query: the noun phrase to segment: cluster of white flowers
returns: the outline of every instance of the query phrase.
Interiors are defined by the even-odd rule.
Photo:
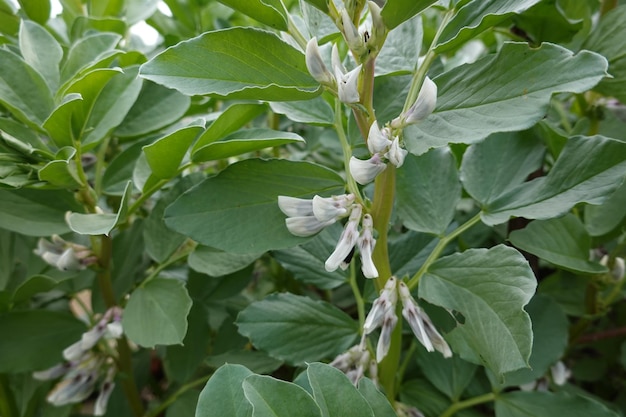
[[[361,160],[352,156],[349,164],[351,175],[359,184],[364,185],[373,181],[377,175],[386,169],[385,159],[394,166],[399,168],[403,165],[405,158],[408,153],[401,145],[399,135],[393,135],[394,130],[403,128],[407,125],[417,123],[430,115],[436,106],[437,88],[433,81],[426,77],[417,99],[407,112],[403,113],[386,126],[381,129],[376,120],[370,127],[367,143],[371,158],[366,160]]]
[[[65,361],[45,370],[36,372],[32,376],[39,380],[49,380],[63,377],[47,396],[47,401],[57,406],[80,402],[87,398],[94,392],[96,385],[100,380],[99,392],[94,408],[94,415],[99,416],[105,414],[108,400],[114,387],[114,380],[116,369],[111,358],[103,352],[93,348],[102,340],[119,338],[122,334],[121,318],[122,310],[118,307],[111,307],[94,326],[82,335],[81,339],[66,348],[62,353]]]
[[[279,209],[287,216],[285,222],[288,229],[293,235],[305,237],[313,235],[342,218],[349,217],[335,248],[325,263],[325,269],[330,272],[340,268],[345,270],[348,266],[355,248],[359,248],[362,264],[362,272],[366,278],[378,278],[378,272],[372,259],[372,255],[376,242],[373,233],[373,221],[369,214],[363,214],[362,205],[354,203],[355,197],[352,193],[324,198],[316,195],[313,199],[303,199],[285,196],[278,196]]]
[[[396,306],[398,294],[403,306],[402,314],[420,343],[430,352],[436,350],[440,352],[447,358],[452,356],[451,350],[444,338],[436,329],[425,311],[418,306],[405,283],[399,281],[394,277],[390,277],[381,292],[379,297],[375,300],[371,309],[364,323],[363,329],[365,335],[372,333],[376,328],[380,327],[381,331],[377,346],[376,359],[379,363],[387,355],[390,345],[392,332],[397,323]]]
[[[38,246],[33,252],[39,256],[50,265],[55,267],[62,271],[75,271],[84,269],[89,265],[95,263],[97,260],[90,249],[81,245],[66,241],[57,235],[53,235],[50,242],[42,237],[38,242]]]
[[[367,368],[370,379],[377,381],[377,365],[375,361],[370,360],[370,356],[369,352],[365,346],[365,340],[362,339],[361,343],[352,347],[347,351],[337,356],[330,364],[331,365],[345,373],[354,385],[357,385],[358,381],[365,375],[365,371]]]

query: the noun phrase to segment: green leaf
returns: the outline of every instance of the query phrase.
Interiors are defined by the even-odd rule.
[[[439,235],[443,234],[454,217],[457,203],[461,197],[461,185],[459,181],[455,158],[448,148],[441,148],[432,150],[425,154],[418,157],[408,154],[403,165],[397,172],[397,182],[396,186],[398,207],[398,216],[402,219],[405,226],[412,230]]]
[[[192,156],[193,162],[198,162],[221,159],[267,148],[279,146],[290,143],[299,142],[303,143],[304,139],[299,135],[294,133],[262,128],[240,130],[229,135],[222,140],[214,142],[194,150]]]
[[[578,203],[600,204],[622,184],[626,170],[626,143],[599,136],[588,137],[576,136],[569,139],[565,147],[548,175],[512,188],[489,204],[482,215],[483,222],[491,225],[502,223],[508,220],[510,216],[523,217],[530,219],[546,219],[562,215]]]
[[[355,387],[345,374],[338,369],[326,364],[320,363],[310,363],[306,371],[315,401],[322,411],[322,417],[341,416],[353,415],[361,417],[374,416],[373,411],[365,399]]]
[[[158,344],[163,345],[181,344],[187,332],[187,317],[192,306],[192,302],[183,283],[173,279],[155,278],[137,289],[132,293],[125,309],[122,324],[126,334],[131,341],[144,347],[153,348]]]
[[[375,417],[397,417],[397,415],[389,402],[383,393],[379,391],[373,381],[369,378],[363,377],[358,381],[358,389],[361,394],[366,400],[373,411]]]
[[[457,67],[433,79],[438,87],[437,109],[425,120],[404,130],[407,147],[413,154],[420,154],[432,147],[444,146],[449,143],[472,143],[483,139],[493,133],[517,131],[531,127],[545,115],[552,93],[567,92],[581,93],[593,87],[606,74],[607,64],[605,57],[583,50],[576,55],[561,46],[546,43],[537,48],[531,48],[525,43],[505,43],[496,55],[487,56],[473,63]],[[525,74],[521,78],[515,74]]]
[[[328,12],[328,4],[327,0],[303,0],[310,4],[314,6],[325,13]]]
[[[602,17],[595,29],[582,45],[582,48],[600,53],[609,61],[609,67],[608,72],[613,76],[610,78],[605,78],[593,89],[601,93],[618,98],[622,102],[626,102],[626,54],[623,49],[614,40],[626,36],[626,5],[622,5],[612,10]]]
[[[279,368],[283,365],[283,362],[271,357],[265,352],[253,350],[240,350],[236,351],[229,351],[219,355],[211,356],[204,362],[208,365],[216,367],[216,368],[228,363],[235,363],[243,365],[254,372],[259,373],[271,373]]]
[[[521,13],[539,2],[540,0],[473,0],[461,7],[450,21],[445,27],[442,32],[435,50],[436,52],[441,53],[445,52],[460,46],[488,28],[495,26],[512,15]]]
[[[563,217],[546,220],[535,220],[523,229],[514,231],[509,235],[509,239],[513,245],[522,250],[528,252],[556,265],[574,272],[590,274],[599,274],[607,272],[607,268],[596,262],[589,261],[589,255],[591,248],[591,238],[578,218],[571,213]]]
[[[113,49],[122,38],[120,35],[111,33],[95,33],[82,38],[72,45],[67,54],[67,57],[61,69],[61,81],[66,82],[76,75],[82,69],[88,67]]]
[[[170,88],[174,88],[185,94],[194,95],[208,94],[233,98],[244,98],[275,101],[290,100],[301,100],[314,97],[320,92],[319,84],[313,80],[307,71],[303,54],[270,32],[252,28],[236,27],[207,33],[196,38],[186,41],[166,50],[141,67],[141,76]]]
[[[0,4],[0,33],[7,34],[5,35],[13,36],[17,35],[19,28],[21,19],[17,16],[15,8],[12,2],[7,0],[3,0]]]
[[[0,190],[0,227],[23,234],[31,236],[49,236],[55,234],[63,234],[71,231],[63,218],[68,210],[80,210],[81,208],[76,202],[72,193],[64,190],[55,191],[45,190],[22,189],[20,190]]]
[[[419,296],[428,302],[459,313],[464,316],[464,322],[451,331],[448,338],[452,345],[460,347],[464,344],[472,350],[463,349],[460,353],[463,358],[474,362],[478,360],[498,375],[527,366],[532,346],[531,323],[528,314],[522,309],[530,300],[536,288],[536,281],[533,273],[524,257],[517,250],[501,245],[488,249],[471,249],[442,258],[435,262],[419,282]]]
[[[204,246],[198,246],[191,254],[188,259],[189,266],[195,270],[213,277],[218,277],[227,275],[242,270],[261,256],[261,254],[235,254]]]
[[[451,358],[445,358],[439,352],[427,353],[425,352],[417,355],[417,362],[424,374],[428,379],[437,389],[445,394],[456,403],[461,397],[461,395],[472,381],[478,367],[476,365],[462,359],[455,355]]]
[[[161,196],[147,217],[144,222],[143,229],[145,244],[145,251],[152,259],[160,263],[164,262],[179,246],[183,244],[186,238],[185,236],[174,232],[165,225],[163,217],[166,207],[172,203],[184,192],[201,181],[204,176],[200,173],[189,175],[184,177],[169,190]]]
[[[168,378],[174,380],[179,383],[183,383],[190,379],[198,369],[205,357],[209,348],[211,337],[211,329],[208,322],[207,315],[207,310],[204,306],[194,303],[192,306],[187,319],[188,323],[188,329],[181,345],[176,345],[166,346],[165,367],[167,372]]]
[[[396,27],[406,20],[408,20],[422,11],[429,7],[437,1],[435,0],[416,0],[412,1],[398,0],[387,0],[382,10],[381,14],[384,22],[388,29],[390,30]]]
[[[529,416],[538,417],[552,417],[560,415],[571,417],[585,417],[589,416],[600,417],[616,417],[619,415],[610,410],[600,403],[586,397],[570,395],[564,392],[556,393],[535,391],[531,392],[516,391],[498,395],[496,399],[495,409],[496,417],[525,417]]]
[[[136,162],[140,155],[142,155],[142,147],[150,141],[142,141],[142,142],[131,145],[118,154],[109,164],[104,173],[102,181],[103,189],[107,194],[120,196],[124,193],[127,183],[131,180]]]
[[[62,149],[61,154],[65,153],[65,155],[61,155],[57,154],[57,157],[62,158],[48,162],[48,163],[37,172],[40,180],[45,181],[53,185],[65,188],[78,188],[81,184],[81,182],[76,171],[75,163],[73,159],[76,152],[75,148],[67,147]]]
[[[619,226],[626,218],[626,211],[622,208],[626,207],[626,181],[602,204],[597,206],[589,206],[585,207],[584,216],[585,227],[591,236],[601,236],[607,234]]]
[[[382,49],[376,59],[375,75],[378,76],[392,74],[411,73],[416,69],[423,38],[423,30],[421,17],[414,17],[401,24],[389,33],[386,39]]]
[[[49,136],[57,147],[74,146],[74,140],[77,139],[72,123],[73,115],[81,113],[84,103],[82,95],[78,93],[70,93],[61,101],[44,122],[42,126],[47,132]],[[110,76],[114,75],[112,71],[107,71]]]
[[[0,372],[24,372],[47,369],[57,363],[62,361],[62,351],[68,346],[80,339],[81,333],[87,330],[84,324],[69,314],[47,310],[32,310],[28,311],[15,311],[0,315],[0,333],[6,337],[0,338],[0,355],[3,359],[0,363]]]
[[[36,275],[29,278],[17,287],[14,292],[12,298],[12,303],[18,303],[29,300],[34,295],[42,292],[46,292],[54,288],[58,283],[58,281],[50,277],[42,275]]]
[[[186,112],[190,105],[191,99],[175,90],[169,89],[146,80],[143,84],[142,89],[137,99],[122,122],[115,130],[115,135],[123,138],[140,136],[160,129],[179,120]]]
[[[460,170],[460,178],[466,191],[478,202],[483,206],[486,206],[513,187],[523,183],[530,174],[540,168],[544,158],[545,148],[540,139],[533,135],[531,131],[493,134],[483,141],[472,145],[465,151]]]
[[[206,130],[198,139],[194,145],[192,153],[202,147],[214,142],[239,129],[263,112],[266,107],[257,103],[237,103],[230,106],[226,109],[208,126]]]
[[[287,19],[284,14],[285,10],[280,0],[218,0],[222,3],[240,12],[249,16],[258,21],[278,30],[287,31],[288,27],[287,23]]]
[[[41,74],[51,91],[56,91],[60,80],[59,65],[63,57],[63,50],[55,38],[43,27],[32,21],[22,20],[20,28],[19,39],[20,51],[26,63]]]
[[[165,222],[171,229],[188,236],[205,245],[235,253],[261,253],[268,250],[292,247],[307,240],[290,234],[285,225],[285,215],[278,209],[277,199],[279,195],[283,195],[306,198],[317,194],[324,196],[342,194],[345,182],[334,171],[312,163],[281,160],[265,160],[251,159],[233,164],[216,176],[207,179],[181,196],[175,203],[168,207],[165,213]]]
[[[299,417],[320,417],[320,409],[316,404],[312,397],[301,387],[293,383],[282,381],[268,376],[252,375],[243,380],[243,388],[245,396],[252,406],[254,417],[292,417],[297,415]]]
[[[302,101],[276,102],[271,102],[270,106],[273,112],[286,115],[286,117],[295,122],[326,126],[332,126],[334,123],[334,112],[330,105],[321,97],[317,97],[313,99]]]
[[[52,110],[53,104],[52,94],[43,77],[20,57],[6,49],[0,49],[0,85],[0,103],[19,120],[37,130]]]
[[[50,17],[51,7],[50,0],[18,0],[22,11],[25,13],[28,18],[42,25],[46,23]]]
[[[343,229],[337,224],[326,228],[310,241],[304,244],[291,248],[277,251],[273,251],[273,256],[284,268],[293,273],[295,278],[302,282],[313,285],[321,289],[332,289],[341,285],[347,281],[347,273],[339,269],[332,272],[327,272],[324,265],[326,260],[334,250]]]
[[[195,416],[198,417],[252,417],[252,406],[246,401],[242,384],[247,377],[253,375],[252,372],[242,365],[226,364],[220,368],[215,372],[202,391],[199,398]]]
[[[240,313],[237,319],[237,325],[241,334],[250,338],[255,347],[267,351],[271,356],[293,364],[301,364],[326,358],[332,358],[352,346],[358,334],[357,323],[347,315],[329,303],[287,293],[273,294],[261,301],[253,303]]]
[[[134,66],[124,68],[123,73],[117,74],[108,82],[100,92],[89,111],[82,129],[83,134],[82,137],[83,146],[87,147],[91,147],[95,145],[106,136],[121,123],[137,98],[141,89],[142,80],[137,77],[139,67]]]
[[[556,302],[550,297],[542,295],[535,295],[526,308],[531,318],[534,337],[532,351],[529,363],[530,367],[505,374],[506,386],[517,386],[533,382],[545,375],[551,366],[562,358],[568,343],[569,333],[569,321],[564,312]]]
[[[125,21],[115,18],[108,18],[84,16],[77,16],[73,22],[71,27],[70,38],[73,39],[79,39],[95,32],[108,32],[117,34],[123,36],[125,35],[128,29],[128,25]]]
[[[172,178],[178,174],[178,169],[188,149],[192,143],[204,129],[204,126],[191,125],[186,127],[182,128],[159,139],[150,144],[143,147],[146,159],[154,175],[158,178],[163,179],[168,179]]]
[[[132,191],[132,183],[129,181],[126,186],[120,205],[120,210],[116,213],[92,213],[86,214],[73,212],[66,216],[66,220],[69,226],[74,232],[85,235],[108,235],[115,227],[118,224],[125,219],[128,206],[128,200],[130,199]]]

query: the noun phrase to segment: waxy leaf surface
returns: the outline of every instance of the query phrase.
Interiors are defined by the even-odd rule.
[[[237,324],[240,333],[250,338],[253,344],[259,349],[265,350],[272,356],[286,361],[293,364],[299,364],[320,360],[324,358],[332,358],[352,346],[358,334],[357,323],[350,317],[336,307],[326,302],[313,300],[307,297],[299,296],[288,293],[273,294],[261,301],[253,303],[240,313],[237,319]]]
[[[231,252],[242,253],[260,253],[273,249],[280,249],[295,246],[308,240],[294,236],[286,229],[285,216],[278,207],[278,196],[283,195],[302,198],[311,198],[317,194],[325,196],[342,194],[344,187],[344,182],[335,172],[313,163],[282,160],[264,160],[252,159],[233,164],[216,176],[209,178],[184,194],[165,211],[165,223],[175,231],[184,234],[205,245]]]
[[[252,407],[245,398],[242,384],[245,379],[254,373],[242,365],[232,364],[226,364],[218,369],[204,387],[199,398],[196,413],[196,417],[221,417],[225,416],[240,417],[252,417]]]
[[[304,54],[283,41],[272,33],[263,30],[251,28],[234,27],[229,29],[209,32],[169,48],[141,67],[141,76],[170,88],[174,88],[187,95],[201,95],[206,94],[229,97],[279,101],[286,100],[301,100],[311,98],[319,94],[319,85],[309,74],[306,68]]]
[[[561,46],[545,43],[538,48],[530,48],[526,43],[505,43],[497,54],[484,57],[474,63],[457,67],[435,78],[438,89],[437,109],[426,120],[405,130],[405,141],[410,152],[420,155],[432,147],[439,147],[451,143],[473,143],[483,139],[493,133],[517,131],[531,127],[545,115],[552,95],[557,92],[570,92],[581,93],[593,87],[606,75],[607,61],[600,55],[584,50],[575,55]]]
[[[499,245],[489,249],[471,249],[439,259],[429,269],[419,282],[419,296],[430,303],[458,312],[464,316],[464,323],[459,325],[448,334],[448,339],[454,347],[468,346],[470,353],[464,348],[459,352],[463,358],[473,361],[480,361],[498,375],[527,366],[532,346],[532,335],[530,318],[523,308],[533,296],[536,286],[536,280],[527,262],[519,252],[509,247]]]
[[[251,375],[243,381],[243,388],[245,397],[253,407],[253,417],[290,417],[294,416],[305,417],[321,417],[320,409],[316,404],[312,397],[302,388],[298,385],[273,378],[269,376]]]

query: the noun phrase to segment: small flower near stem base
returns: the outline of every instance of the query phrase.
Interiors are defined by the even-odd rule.
[[[421,309],[411,295],[407,285],[400,281],[399,288],[400,298],[403,305],[402,313],[419,342],[430,352],[436,350],[443,354],[446,359],[452,356],[452,352],[449,346],[443,337],[437,330],[425,311]]]
[[[350,254],[358,241],[359,235],[358,228],[361,218],[362,209],[360,205],[354,204],[348,221],[346,224],[334,251],[325,262],[325,269],[329,272],[335,271],[344,261]]]
[[[369,334],[379,327],[382,329],[378,340],[376,352],[376,361],[380,363],[388,353],[391,343],[391,335],[397,323],[398,319],[395,312],[397,300],[397,279],[391,276],[387,281],[379,297],[375,300],[369,313],[365,320],[363,327],[363,331],[364,335]]]

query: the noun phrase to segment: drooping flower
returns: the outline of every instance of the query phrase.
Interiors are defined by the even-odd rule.
[[[303,199],[285,196],[278,196],[278,203],[279,207],[284,214],[288,216],[285,220],[286,226],[291,233],[297,236],[306,237],[311,236],[319,232],[324,228],[332,224],[337,220],[348,215],[348,208],[354,200],[354,194],[343,195],[324,198],[316,196],[312,199]]]
[[[349,219],[345,226],[334,251],[325,262],[325,269],[330,272],[335,271],[346,259],[350,254],[358,241],[359,235],[358,227],[361,219],[362,207],[355,203],[352,207]]]
[[[373,222],[372,218],[369,214],[363,215],[363,217],[361,234],[358,241],[358,245],[361,257],[362,271],[366,278],[377,278],[379,274],[372,258],[373,251],[375,247],[376,241],[373,236]]]
[[[372,155],[386,152],[389,148],[393,142],[389,138],[389,133],[387,128],[384,132],[380,128],[377,121],[374,121],[370,127],[368,135],[368,139],[367,143],[368,149]]]
[[[403,128],[407,125],[414,124],[425,119],[427,117],[433,112],[436,106],[437,94],[437,85],[428,77],[426,77],[415,102],[405,113],[401,113],[398,117],[391,122],[391,127],[395,129],[399,128]]]
[[[315,195],[312,201],[312,207],[314,216],[319,220],[323,222],[332,219],[336,219],[344,216],[348,214],[348,210],[351,206],[355,198],[354,194],[346,194],[338,196],[334,196],[327,198],[325,198]]]
[[[122,332],[121,323],[121,316],[122,310],[118,307],[111,307],[94,326],[83,334],[80,340],[66,348],[63,353],[65,361],[43,371],[33,372],[33,378],[40,380],[61,379],[48,394],[47,401],[53,405],[60,406],[83,401],[93,393],[99,380],[101,381],[99,395],[95,403],[94,415],[104,415],[106,411],[106,406],[114,385],[113,380],[116,373],[116,367],[108,352],[110,348],[97,347],[100,340],[119,338]]]
[[[452,352],[449,346],[443,337],[437,330],[429,317],[424,310],[419,307],[411,295],[407,285],[400,281],[399,288],[400,297],[403,306],[402,313],[419,342],[430,352],[436,350],[443,354],[444,357],[448,358],[452,356]]]
[[[356,385],[360,379],[364,376],[365,370],[365,366],[369,365],[370,357],[369,352],[362,341],[361,343],[352,347],[347,351],[337,356],[329,365],[334,367],[340,370],[348,376],[352,383]]]
[[[329,86],[334,85],[335,81],[333,76],[326,66],[322,58],[318,45],[316,37],[314,37],[307,43],[305,55],[305,60],[307,68],[312,77],[321,84]]]
[[[402,148],[401,147],[399,141],[399,137],[396,136],[393,141],[392,141],[388,151],[385,154],[385,156],[389,161],[391,163],[398,168],[402,166],[407,155],[408,151]]]
[[[564,385],[571,376],[571,370],[567,368],[565,364],[561,361],[556,362],[550,369],[550,373],[552,377],[552,381],[557,385],[561,386]]]
[[[364,335],[369,334],[379,327],[381,327],[381,333],[377,345],[377,350],[376,359],[378,363],[387,355],[391,342],[391,334],[397,323],[397,317],[395,312],[395,308],[397,301],[397,279],[392,276],[387,281],[378,298],[374,302],[370,311],[367,316],[363,325],[363,329]]]
[[[344,73],[340,67],[336,66],[334,68],[335,75],[337,83],[337,91],[340,101],[347,104],[350,104],[359,102],[360,96],[358,90],[358,82],[362,66],[361,64],[350,71]]]
[[[618,282],[624,279],[626,267],[624,259],[620,257],[614,257],[613,264],[611,269],[609,272],[613,279]],[[600,259],[600,264],[606,267],[609,267],[609,255],[605,255]]]
[[[50,242],[43,238],[39,239],[37,248],[33,252],[39,256],[50,265],[62,271],[76,271],[84,269],[89,265],[95,263],[97,260],[90,249],[81,245],[66,241],[57,235],[53,235]]]
[[[361,160],[352,156],[349,162],[350,173],[357,183],[364,185],[368,184],[374,180],[376,176],[386,169],[386,164],[381,159],[380,154],[374,154],[369,160]]]

